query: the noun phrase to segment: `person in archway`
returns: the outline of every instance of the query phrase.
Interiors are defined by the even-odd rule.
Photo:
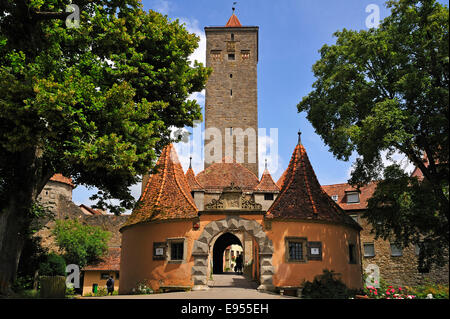
[[[242,274],[243,260],[243,256],[241,252],[237,257],[236,260],[236,271],[240,274]]]

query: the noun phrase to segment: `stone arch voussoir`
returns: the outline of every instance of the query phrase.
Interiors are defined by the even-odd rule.
[[[260,285],[257,290],[273,290],[272,277],[274,273],[274,269],[272,263],[273,246],[272,242],[267,236],[261,224],[255,221],[242,218],[238,216],[228,216],[224,219],[211,222],[205,227],[201,235],[194,243],[192,254],[194,258],[194,265],[192,269],[192,274],[194,285],[194,290],[207,289],[207,263],[209,251],[209,246],[213,238],[219,234],[231,230],[243,230],[247,232],[255,238],[259,248],[260,276]]]

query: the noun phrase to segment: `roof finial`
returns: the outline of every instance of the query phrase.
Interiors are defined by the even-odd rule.
[[[298,145],[302,144],[301,143],[301,134],[302,134],[300,130],[298,132]]]
[[[267,171],[267,157],[265,160],[265,168]]]
[[[234,14],[236,8],[235,7],[237,3],[238,2],[233,2],[232,13]]]
[[[190,161],[189,168],[192,168],[192,156],[190,156]]]

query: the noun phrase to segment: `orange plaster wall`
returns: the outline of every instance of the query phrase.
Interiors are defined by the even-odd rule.
[[[83,295],[85,295],[89,293],[92,293],[92,290],[93,284],[98,284],[98,289],[102,288],[106,289],[106,285],[107,279],[101,279],[101,274],[104,273],[108,273],[108,274],[113,276],[114,280],[114,290],[117,291],[119,290],[119,279],[117,279],[117,273],[119,272],[111,271],[85,271],[84,273],[83,288]]]
[[[152,289],[157,290],[161,286],[175,285],[182,286],[191,286],[191,269],[193,265],[193,260],[190,256],[197,231],[192,230],[192,221],[174,222],[143,224],[134,225],[124,230],[122,234],[121,265],[121,285],[119,291],[120,294],[130,294],[139,282],[145,281]],[[187,246],[187,253],[188,259],[181,263],[170,263],[166,260],[153,260],[153,242],[165,242],[169,238],[183,237]]]
[[[161,286],[192,286],[191,274],[191,270],[194,265],[194,260],[191,254],[195,240],[199,238],[205,227],[211,222],[227,218],[222,214],[213,215],[205,214],[200,217],[200,229],[194,230],[192,221],[180,221],[157,223],[142,224],[134,225],[125,229],[122,233],[121,260],[121,284],[119,294],[129,294],[136,287],[138,282],[145,280],[152,289],[157,290]],[[153,260],[153,242],[164,242],[169,238],[183,237],[187,246],[187,258],[186,262],[179,264],[170,263],[166,260]],[[262,215],[240,215],[241,218],[252,220],[262,223]]]
[[[271,230],[266,231],[274,246],[274,252],[272,261],[274,268],[273,284],[276,286],[299,286],[303,280],[312,281],[316,275],[322,274],[324,268],[341,274],[342,281],[350,288],[360,288],[362,285],[359,234],[356,230],[342,226],[337,225],[313,223],[289,222],[277,222],[273,221]],[[287,263],[285,257],[286,250],[285,245],[285,237],[306,237],[308,241],[318,241],[322,242],[322,261],[315,261],[311,260],[304,263]],[[356,244],[357,260],[357,264],[349,264],[348,247],[348,242]]]

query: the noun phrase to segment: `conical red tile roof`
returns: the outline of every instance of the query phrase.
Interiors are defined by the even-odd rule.
[[[164,148],[156,165],[158,172],[150,177],[138,203],[137,207],[135,208],[125,224],[124,227],[135,224],[157,220],[180,219],[197,217],[197,209],[190,193],[190,189],[177,155],[174,146],[171,144]]]
[[[290,163],[284,175],[285,176],[281,191],[277,198],[267,212],[266,217],[270,219],[284,219],[319,220],[347,225],[360,229],[362,228],[338,206],[321,187],[309,160],[304,146],[300,143],[298,143],[291,158]]]
[[[267,168],[264,171],[260,181],[258,185],[256,186],[255,191],[270,192],[278,192],[281,190],[280,189],[274,181],[270,173]]]
[[[229,19],[225,27],[242,27],[242,26],[239,20],[235,14],[233,13],[231,17]]]
[[[189,186],[191,191],[198,190],[203,190],[203,186],[201,185],[197,179],[193,170],[192,167],[189,167],[185,175]]]
[[[283,184],[285,180],[288,169],[286,169],[278,180],[276,184],[277,184],[277,186],[281,189],[283,188]]]

